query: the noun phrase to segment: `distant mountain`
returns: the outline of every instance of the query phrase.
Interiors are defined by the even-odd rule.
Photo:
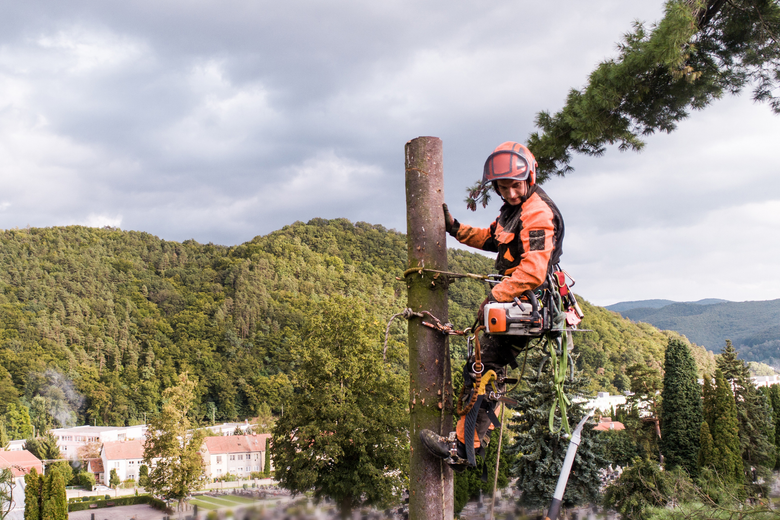
[[[686,303],[702,305],[708,305],[728,302],[728,300],[709,298],[693,302],[678,302],[670,300],[660,299],[641,300],[637,301],[620,302],[606,307],[605,308],[612,311],[620,313],[639,308],[646,308],[659,309],[671,304],[680,303]]]
[[[780,299],[767,301],[733,302],[722,300],[709,299],[696,302],[679,303],[675,302],[660,306],[657,303],[665,300],[649,300],[642,302],[622,302],[606,308],[618,312],[624,317],[636,321],[648,323],[662,330],[673,330],[686,336],[689,340],[714,352],[721,352],[727,338],[731,340],[743,359],[765,363],[776,368],[780,367]]]

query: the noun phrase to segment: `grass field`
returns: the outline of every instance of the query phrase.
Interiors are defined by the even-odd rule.
[[[224,495],[216,497],[200,495],[188,501],[192,505],[196,505],[201,509],[210,511],[226,507],[233,507],[253,504],[257,501],[245,497],[230,495]]]

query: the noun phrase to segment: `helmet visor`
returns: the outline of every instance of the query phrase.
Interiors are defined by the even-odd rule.
[[[525,157],[519,153],[507,150],[504,150],[494,153],[489,156],[485,164],[483,174],[483,184],[489,182],[504,179],[524,180],[528,179],[530,172],[530,167]]]

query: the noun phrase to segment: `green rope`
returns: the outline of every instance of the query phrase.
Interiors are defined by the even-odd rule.
[[[549,332],[546,336],[546,341],[550,357],[552,375],[555,397],[549,413],[549,426],[551,433],[555,434],[563,429],[567,434],[571,434],[567,416],[567,409],[571,402],[565,394],[564,384],[568,367],[569,335],[565,334],[554,336]],[[560,330],[565,329],[565,314],[561,308],[562,304],[559,294],[553,290],[555,301],[552,306],[553,314],[553,329]],[[561,417],[561,425],[557,430],[554,426],[556,409],[560,409]],[[557,345],[560,345],[560,358],[558,354]]]

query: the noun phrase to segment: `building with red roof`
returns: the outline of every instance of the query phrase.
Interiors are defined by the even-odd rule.
[[[115,469],[121,481],[138,479],[140,466],[143,465],[143,459],[144,453],[142,440],[136,440],[105,442],[101,450],[101,458],[103,469],[103,483],[109,485],[111,469]]]
[[[598,425],[593,428],[593,431],[609,431],[613,430],[615,431],[624,430],[625,428],[624,423],[617,421],[612,421],[611,417],[600,417]]]
[[[42,461],[30,452],[26,450],[18,451],[0,451],[0,469],[11,468],[14,477],[22,477],[28,473],[34,467],[38,474],[43,474],[43,468]]]
[[[206,470],[206,476],[210,478],[219,478],[229,473],[244,478],[248,478],[252,472],[259,472],[263,470],[267,454],[267,447],[271,439],[271,434],[255,434],[249,435],[215,436],[205,438],[202,452]]]

